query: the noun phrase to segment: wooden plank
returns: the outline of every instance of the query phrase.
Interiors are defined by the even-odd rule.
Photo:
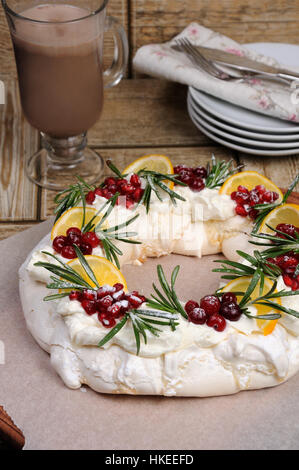
[[[117,149],[96,149],[105,159],[111,159],[116,166],[121,170],[123,169],[131,162],[135,159],[141,156],[154,153],[167,155],[171,160],[174,165],[181,163],[191,166],[206,165],[210,159],[213,152],[217,158],[227,160],[234,157],[232,151],[223,147],[183,147],[181,148],[169,147],[154,148],[148,147],[136,149],[137,148]],[[42,204],[42,218],[45,219],[53,215],[53,210],[55,206],[53,202],[55,193],[51,191],[43,191]],[[111,172],[107,166],[105,172],[99,183],[107,176],[111,174]]]
[[[37,206],[38,188],[29,181],[25,174],[25,160],[38,149],[39,143],[38,133],[26,122],[22,114],[19,98],[17,82],[10,77],[1,75],[1,79],[4,81],[6,94],[6,101],[5,105],[0,105],[0,191],[1,195],[0,202],[0,215],[1,221],[10,220],[35,220],[38,213]]]
[[[263,157],[265,156],[257,157],[249,155],[242,154],[238,157],[240,158],[240,162],[245,164],[245,169],[257,171],[264,174],[276,184],[280,187],[287,188],[296,175],[299,173],[299,155],[282,157]],[[299,189],[297,187],[297,192]]]
[[[1,68],[1,73],[9,73],[16,76],[16,70],[14,56],[8,27],[3,8],[1,6],[0,11],[0,46]],[[108,4],[107,14],[115,17],[124,27],[127,34],[128,34],[128,4],[127,0],[114,0]],[[111,63],[113,58],[114,42],[111,34],[107,33],[105,36],[104,45],[104,55],[103,60],[104,68],[107,68]]]
[[[131,29],[132,47],[133,53],[141,46],[145,44],[167,41],[193,21],[197,21],[204,26],[226,35],[241,43],[252,42],[287,42],[296,44],[298,40],[299,10],[299,3],[295,1],[291,2],[287,0],[266,0],[262,2],[258,0],[227,0],[223,1],[215,0],[184,0],[179,2],[175,0],[163,0],[158,2],[154,0],[130,0],[131,15],[132,19]]]
[[[116,87],[105,91],[105,101],[103,113],[99,121],[89,132],[89,145],[102,148],[107,147],[114,148],[118,147],[149,146],[185,146],[203,144],[207,144],[210,140],[197,130],[188,116],[186,102],[187,87],[175,83],[152,79],[136,79],[132,80],[124,80]]]

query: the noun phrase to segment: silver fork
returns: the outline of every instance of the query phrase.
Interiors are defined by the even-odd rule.
[[[214,63],[205,58],[191,42],[186,38],[180,38],[175,41],[175,45],[170,46],[180,52],[186,53],[187,55],[194,64],[195,65],[214,77],[221,80],[228,81],[242,82],[253,78],[257,78],[266,79],[265,75],[253,72],[248,72],[238,77],[222,70]],[[285,84],[289,85],[289,82],[287,80],[280,78],[274,78],[267,77],[268,81],[269,80],[279,81]]]
[[[201,68],[208,73],[214,77],[223,80],[227,80],[236,79],[236,76],[232,76],[226,73],[221,70],[215,65],[206,59],[191,43],[187,38],[182,38],[175,41],[176,45],[174,48],[182,52],[186,53],[191,60],[196,66]]]

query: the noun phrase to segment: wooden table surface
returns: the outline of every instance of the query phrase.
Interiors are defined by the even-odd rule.
[[[238,163],[245,163],[246,168],[260,171],[282,187],[286,187],[299,169],[299,155],[288,157],[255,157],[234,151],[217,144],[199,132],[188,117],[186,106],[186,87],[180,85],[146,77],[138,77],[132,68],[132,57],[137,48],[144,44],[168,40],[192,21],[196,21],[223,33],[242,43],[260,41],[297,43],[299,27],[299,0],[250,0],[199,0],[145,0],[110,0],[109,13],[115,15],[123,24],[127,32],[130,45],[130,59],[126,78],[116,87],[105,92],[105,103],[102,117],[89,133],[89,144],[106,158],[110,158],[121,168],[134,159],[145,154],[160,153],[168,155],[174,163],[201,164],[209,160],[212,153],[221,158],[232,158]],[[22,114],[19,100],[14,59],[6,21],[1,9],[0,18],[0,79],[4,81],[6,89],[6,104],[0,106],[0,238],[5,238],[44,220],[52,214],[54,192],[38,189],[24,175],[24,160],[40,147],[39,134],[27,124]],[[107,37],[105,61],[111,56],[111,38]]]

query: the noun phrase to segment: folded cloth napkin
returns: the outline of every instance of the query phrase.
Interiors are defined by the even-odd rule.
[[[25,444],[25,440],[24,436],[22,432],[14,423],[2,406],[0,406],[0,437],[8,443],[8,444],[16,449],[21,450]]]
[[[251,51],[225,36],[195,23],[191,24],[170,41],[163,44],[152,44],[141,47],[136,54],[133,61],[134,68],[138,71],[155,77],[167,79],[191,86],[224,100],[248,109],[285,120],[299,122],[299,108],[296,87],[286,85],[268,80],[262,80],[253,78],[242,82],[228,82],[217,79],[195,67],[185,54],[178,52],[171,48],[177,38],[187,37],[193,44],[222,50],[259,61],[272,66],[280,66],[276,60]],[[287,67],[291,70],[298,71],[298,69]]]

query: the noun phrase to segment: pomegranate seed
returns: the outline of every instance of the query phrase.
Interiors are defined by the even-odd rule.
[[[292,237],[295,237],[295,234],[296,230],[294,225],[290,224],[283,224],[283,223],[277,225],[276,230],[278,230]],[[282,238],[286,238],[284,237],[280,233],[276,233],[276,236]]]
[[[183,165],[176,165],[174,168],[174,174],[178,174],[180,173],[182,169],[187,168]]]
[[[198,167],[194,169],[193,168],[193,173],[196,177],[205,178],[207,177],[207,171],[205,167],[201,166]]]
[[[75,233],[81,236],[82,233],[80,229],[76,227],[70,227],[67,231],[67,233],[66,231],[67,236],[71,234],[71,233]]]
[[[134,206],[135,203],[134,200],[133,200],[128,197],[126,199],[126,208],[129,209]]]
[[[249,195],[249,191],[245,186],[239,185],[237,189],[238,192],[241,192],[246,194]]]
[[[233,191],[231,194],[231,198],[232,200],[236,200],[237,192],[238,191]]]
[[[299,285],[299,282],[298,284],[297,280],[293,280],[292,285],[291,287],[293,291],[297,290]]]
[[[106,296],[98,300],[97,301],[97,308],[100,310],[105,310],[113,304],[113,299],[111,295],[106,295]]]
[[[112,297],[113,297],[114,301],[119,301],[124,299],[125,298],[125,294],[123,290],[118,290],[118,291],[114,293]]]
[[[144,191],[143,189],[139,188],[138,188],[134,191],[133,196],[133,198],[135,202],[139,202],[141,199],[143,195]]]
[[[72,300],[76,300],[81,301],[82,297],[82,293],[79,291],[71,291],[69,295],[69,299]]]
[[[104,188],[102,192],[103,193],[103,197],[107,198],[105,199],[111,199],[109,198],[113,197],[113,193],[111,192],[106,188]]]
[[[134,193],[136,188],[132,185],[129,183],[122,185],[121,189],[121,193],[128,196],[133,194]]]
[[[238,321],[240,318],[242,314],[240,307],[235,303],[231,302],[226,302],[221,305],[220,311],[219,313],[225,318],[231,321]]]
[[[100,241],[95,233],[96,232],[87,232],[82,235],[82,242],[89,244],[92,248],[96,248],[99,244]]]
[[[103,192],[102,188],[96,188],[94,192],[95,192],[95,195],[102,197],[103,197]]]
[[[115,178],[111,177],[108,177],[104,180],[104,184],[107,186],[116,185],[117,181]]]
[[[260,203],[260,197],[258,193],[254,190],[253,189],[250,193],[249,198],[249,204],[251,207],[255,206],[255,205]]]
[[[124,285],[120,283],[117,283],[113,285],[113,286],[115,290],[115,292],[117,292],[121,290],[123,290],[124,286]]]
[[[232,292],[227,292],[222,295],[222,303],[224,303],[228,302],[237,304],[237,299],[236,295]]]
[[[93,203],[95,199],[95,195],[94,191],[89,191],[86,196],[86,202],[89,204],[93,204]]]
[[[85,311],[88,315],[92,315],[92,314],[96,313],[97,309],[96,306],[96,302],[93,300],[83,300],[81,303],[82,306]]]
[[[196,301],[190,300],[185,304],[184,310],[185,308],[186,313],[189,314],[190,312],[196,308],[199,308],[199,304]]]
[[[91,290],[86,289],[86,291],[85,289],[81,295],[83,300],[95,300],[95,292]]]
[[[53,248],[57,253],[61,253],[62,249],[66,244],[66,237],[64,236],[59,236],[55,237],[52,244]]]
[[[77,255],[73,246],[69,245],[67,245],[63,247],[61,251],[61,255],[65,258],[69,259],[73,259],[77,257]]]
[[[250,209],[250,210],[248,214],[251,219],[255,220],[257,217],[259,213],[258,210],[254,209]]]
[[[116,183],[115,185],[110,185],[108,188],[110,193],[112,193],[114,195],[118,190]]]
[[[111,328],[115,326],[116,324],[116,320],[112,317],[107,316],[106,314],[100,313],[98,316],[99,321],[100,321],[105,328]]]
[[[97,290],[97,298],[100,299],[106,296],[107,295],[111,295],[115,292],[115,288],[111,286],[107,285],[105,285],[101,287]]]
[[[84,256],[85,255],[91,255],[92,253],[92,246],[90,244],[85,242],[81,242],[80,245],[80,249]]]
[[[140,306],[142,303],[142,299],[138,296],[131,293],[131,294],[127,296],[127,299],[132,306],[132,307],[136,308]]]
[[[137,174],[133,174],[130,179],[130,183],[136,188],[140,187],[141,185],[141,181],[138,175]]]
[[[191,182],[190,186],[193,191],[198,192],[204,189],[205,187],[205,186],[204,182],[202,178],[196,178]]]
[[[248,203],[249,201],[249,194],[242,192],[237,191],[234,197],[236,198],[234,199],[238,205],[243,205]]]
[[[107,315],[112,316],[114,318],[116,318],[120,315],[121,311],[121,305],[116,303],[115,304],[108,307],[107,310]]]
[[[208,326],[213,328],[217,331],[221,332],[225,329],[226,325],[226,321],[224,317],[216,313],[208,317],[207,322],[206,322]]]
[[[205,324],[208,317],[204,309],[200,308],[194,308],[193,311],[192,309],[188,315],[188,317],[189,321],[195,324],[201,324],[199,325]]]
[[[241,205],[237,205],[237,207],[235,209],[236,214],[242,216],[242,217],[246,217],[248,214],[247,215],[247,210],[242,206]]]
[[[279,195],[275,192],[270,191],[266,191],[262,196],[262,201],[265,203],[271,203],[278,199]]]
[[[293,279],[292,281],[291,277],[287,275],[283,275],[283,280],[286,286],[291,287],[292,287]]]
[[[257,185],[255,188],[256,191],[261,195],[265,193],[266,191],[266,189],[264,185]]]

